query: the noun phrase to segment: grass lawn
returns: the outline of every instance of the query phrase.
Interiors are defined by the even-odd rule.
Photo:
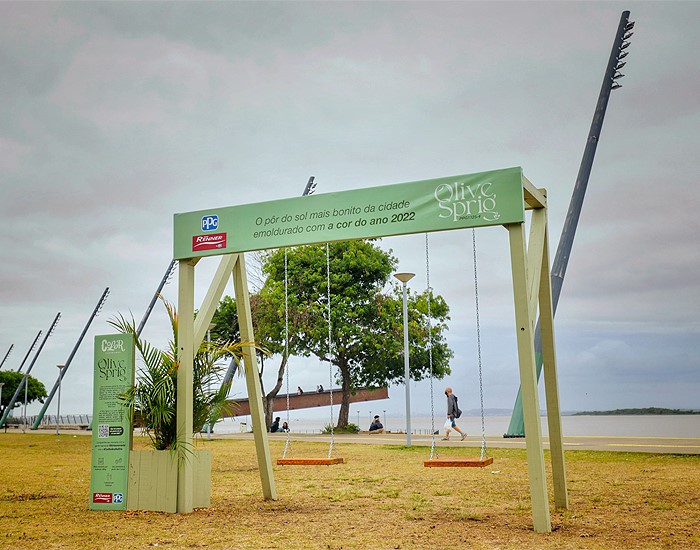
[[[337,449],[347,464],[332,466],[274,466],[278,501],[263,502],[253,442],[233,439],[197,440],[197,446],[213,450],[212,507],[184,515],[149,512],[96,512],[88,510],[91,437],[71,435],[0,433],[0,548],[232,548],[321,548],[325,549],[468,548],[573,548],[700,548],[700,456],[580,451],[566,451],[570,510],[552,512],[552,534],[533,533],[525,450],[493,449],[494,464],[485,468],[423,468],[427,448],[342,443]],[[294,442],[294,456],[325,456],[328,446],[310,442]],[[284,442],[271,441],[272,457],[281,456]],[[441,456],[459,455],[465,448],[441,449]],[[146,441],[136,437],[136,448],[146,448]]]

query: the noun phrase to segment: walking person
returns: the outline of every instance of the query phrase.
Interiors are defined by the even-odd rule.
[[[458,406],[458,401],[457,396],[454,395],[451,387],[445,387],[445,394],[447,397],[447,419],[444,426],[446,431],[445,436],[441,439],[445,440],[449,440],[450,431],[453,429],[461,435],[461,440],[464,440],[467,436],[467,432],[462,432],[456,424],[455,419],[460,417],[462,413]]]

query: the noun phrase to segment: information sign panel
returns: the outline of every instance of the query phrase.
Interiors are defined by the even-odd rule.
[[[129,452],[131,448],[132,429],[128,414],[118,396],[130,388],[134,382],[134,341],[132,335],[122,334],[95,336],[94,361],[94,383],[92,428],[92,449],[90,495],[90,509],[99,510],[125,510],[127,501],[128,471]]]

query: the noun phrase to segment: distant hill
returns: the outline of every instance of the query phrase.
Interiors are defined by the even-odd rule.
[[[700,414],[700,410],[678,409],[673,409],[654,407],[649,407],[647,408],[635,408],[619,409],[603,411],[582,411],[570,414],[573,416],[596,416],[625,415],[693,415]]]

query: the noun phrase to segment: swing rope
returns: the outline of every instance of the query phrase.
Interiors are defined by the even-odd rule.
[[[430,394],[431,416],[431,440],[430,461],[434,458],[438,458],[438,454],[436,449],[435,426],[434,399],[434,378],[433,367],[432,344],[432,330],[431,307],[432,290],[430,286],[429,246],[429,242],[428,233],[425,233],[425,246],[426,268],[426,283],[428,294],[427,300],[428,304],[427,325],[428,323],[428,351],[430,379]]]
[[[333,376],[331,356],[332,344],[332,338],[331,334],[332,330],[331,317],[331,298],[330,275],[330,263],[329,244],[326,242],[326,256],[327,278],[327,305],[328,327],[328,352],[329,374],[330,406],[330,430],[331,436],[330,445],[328,453],[328,458],[331,458],[334,451],[334,437],[333,414]]]
[[[289,373],[289,361],[288,363],[289,354],[288,350],[289,346],[289,318],[288,295],[288,249],[285,248],[284,263],[284,285],[285,307],[285,338],[284,355],[285,367],[286,389],[286,409],[287,427],[285,449],[284,447],[283,458],[286,458],[291,445],[290,414],[290,396]]]
[[[480,460],[483,460],[486,455],[485,424],[484,411],[483,388],[482,365],[480,330],[479,307],[478,281],[477,268],[477,255],[475,231],[476,230],[472,229],[473,258],[474,276],[475,303],[476,319],[477,341],[478,364],[480,399],[481,424],[482,434]]]

